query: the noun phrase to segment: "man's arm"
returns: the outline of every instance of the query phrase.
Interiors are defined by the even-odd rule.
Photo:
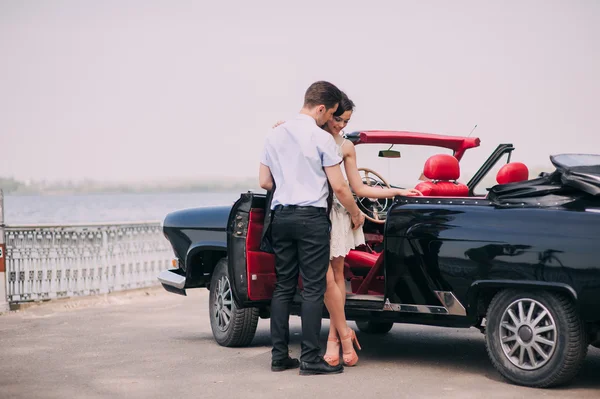
[[[262,150],[260,158],[259,177],[259,183],[262,188],[268,191],[273,190],[274,182],[270,168],[271,162],[268,150],[267,148],[268,144],[269,136],[265,141],[265,145]]]
[[[271,173],[270,168],[262,163],[260,163],[259,174],[259,181],[261,188],[266,189],[264,190],[271,191],[273,188],[273,178]]]
[[[324,168],[328,179],[334,193],[340,202],[351,215],[353,223],[353,229],[360,227],[364,222],[364,216],[356,204],[349,186],[347,185],[341,170],[340,164],[335,165]]]

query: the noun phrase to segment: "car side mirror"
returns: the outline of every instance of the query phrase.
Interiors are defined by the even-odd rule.
[[[392,150],[380,150],[378,156],[384,158],[399,158],[402,156],[401,155],[400,151]]]

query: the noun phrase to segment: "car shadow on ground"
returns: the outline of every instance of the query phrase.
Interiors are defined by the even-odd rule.
[[[358,331],[354,322],[348,324],[357,331],[358,339],[363,349],[359,353],[361,365],[393,362],[396,365],[416,365],[434,368],[452,369],[462,373],[466,372],[482,375],[491,380],[505,382],[502,376],[494,369],[487,355],[483,334],[474,329],[459,329],[397,325],[389,333],[381,335],[366,334]],[[597,375],[600,370],[600,349],[590,347],[582,368],[575,379],[567,386],[554,389],[600,388],[600,380]],[[268,321],[261,321],[250,347],[270,349],[271,343]],[[290,330],[290,346],[300,346],[301,330],[299,326],[293,326]],[[324,321],[321,333],[321,343],[325,351],[328,329],[328,323]],[[217,345],[211,334],[201,334],[193,340],[210,341]]]

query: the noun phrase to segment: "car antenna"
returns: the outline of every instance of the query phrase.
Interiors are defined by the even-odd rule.
[[[476,124],[471,131],[467,137],[471,137],[470,136],[477,127],[479,125]]]

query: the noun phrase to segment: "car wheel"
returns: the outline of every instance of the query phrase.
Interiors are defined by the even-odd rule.
[[[587,353],[587,346],[584,326],[572,301],[566,296],[541,291],[537,292],[528,292],[512,290],[506,290],[498,293],[492,300],[487,312],[486,337],[487,352],[495,368],[507,379],[515,384],[533,387],[550,387],[566,383],[576,375]]]
[[[355,321],[357,328],[362,332],[372,334],[385,334],[389,332],[392,328],[394,324],[393,322],[388,322],[366,321]]]
[[[257,327],[259,311],[257,308],[251,308],[239,309],[236,305],[232,295],[232,289],[228,273],[227,258],[222,258],[215,267],[211,278],[209,308],[210,322],[213,335],[218,344],[227,347],[237,347],[249,345],[254,337]]]

